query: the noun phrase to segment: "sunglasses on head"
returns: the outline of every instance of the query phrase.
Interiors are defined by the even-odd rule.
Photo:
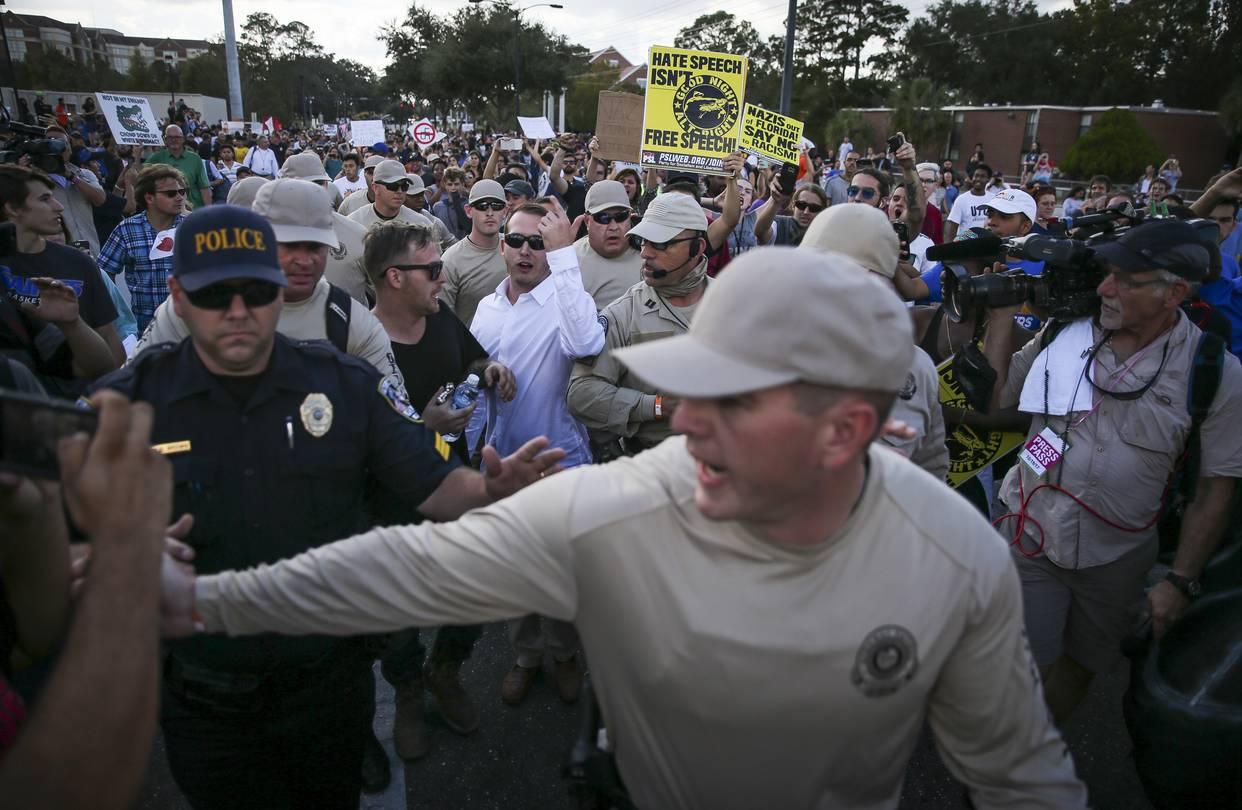
[[[274,301],[279,293],[280,287],[276,284],[264,281],[253,280],[241,283],[233,283],[227,282],[210,285],[194,292],[185,291],[188,300],[196,308],[212,310],[223,310],[230,307],[235,296],[240,295],[246,307],[251,308],[266,306]]]
[[[632,215],[631,212],[625,211],[618,213],[609,213],[605,210],[591,215],[592,219],[597,223],[606,225],[613,223],[621,223],[630,221]]]
[[[505,203],[495,200],[480,200],[469,204],[473,208],[477,210],[499,212],[507,207]]]
[[[381,183],[379,184],[391,192],[408,192],[410,185],[407,181],[398,181],[391,183]]]
[[[865,201],[870,200],[876,197],[878,192],[873,188],[865,188],[854,185],[850,185],[847,190],[847,197],[858,197]]]
[[[695,236],[676,238],[661,242],[651,241],[638,236],[629,236],[630,245],[636,250],[641,250],[644,245],[651,247],[654,251],[661,252],[667,251],[671,246],[677,243],[698,240],[702,236],[696,235]]]
[[[825,206],[815,203],[803,201],[798,201],[793,204],[795,208],[800,211],[808,210],[814,213],[818,213],[824,210]]]
[[[529,236],[515,233],[506,233],[504,237],[505,244],[514,249],[519,249],[525,244],[529,244],[532,250],[541,251],[545,248],[543,237],[537,234]]]
[[[154,193],[164,196],[170,199],[186,196],[188,192],[185,187],[175,189],[159,190]]]
[[[390,265],[388,269],[396,269],[400,271],[406,272],[418,270],[424,270],[428,272],[429,281],[435,281],[440,277],[444,264],[441,260],[428,263],[422,264],[398,264]]]

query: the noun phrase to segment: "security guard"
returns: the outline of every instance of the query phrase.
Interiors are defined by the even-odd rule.
[[[976,807],[1063,810],[1086,807],[1086,791],[1044,706],[1024,635],[1020,588],[1005,542],[971,506],[895,452],[872,445],[909,370],[912,347],[908,314],[897,297],[844,257],[783,248],[758,248],[740,256],[706,293],[688,334],[617,351],[638,375],[684,397],[672,421],[680,434],[643,454],[604,465],[584,465],[452,523],[382,528],[264,568],[194,578],[170,565],[164,572],[165,631],[182,635],[195,626],[238,635],[268,632],[366,632],[374,628],[494,619],[534,611],[574,621],[580,632],[621,777],[638,808],[896,808],[906,765],[927,720],[950,771],[968,785]]]
[[[322,190],[305,180],[281,179],[263,182],[254,198],[252,209],[267,218],[276,235],[279,260],[286,277],[291,283],[284,296],[285,302],[277,328],[282,335],[297,340],[330,340],[338,349],[367,361],[383,374],[402,379],[388,338],[382,326],[365,305],[324,278],[330,253],[342,245],[335,230],[337,220]],[[156,311],[155,316],[140,340],[134,356],[148,346],[182,340],[190,333],[167,298]]]
[[[197,568],[203,572],[273,562],[365,528],[362,505],[367,478],[413,504],[424,514],[446,520],[509,493],[548,470],[558,458],[557,450],[541,454],[535,441],[503,461],[486,449],[500,469],[486,476],[461,466],[439,435],[424,428],[400,386],[365,363],[318,342],[298,343],[275,333],[287,282],[277,260],[275,233],[261,215],[227,204],[197,211],[180,226],[169,296],[191,339],[149,348],[132,364],[98,382],[155,407],[152,441],[174,464],[176,514],[192,513],[195,525],[186,540],[195,550]],[[162,721],[171,771],[192,806],[199,808],[357,808],[364,737],[370,724],[371,659],[357,639],[267,636],[247,640],[197,639],[171,644],[165,670]]]
[[[572,372],[567,397],[571,413],[588,428],[597,463],[625,454],[633,454],[659,443],[670,435],[669,423],[678,401],[635,377],[615,358],[613,350],[685,333],[707,286],[707,223],[702,209],[692,196],[667,192],[652,202],[641,222],[628,233],[641,242],[642,280],[604,309],[600,316],[605,328],[605,348],[597,357],[576,363]]]

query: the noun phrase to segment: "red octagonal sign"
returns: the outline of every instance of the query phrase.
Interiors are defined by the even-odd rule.
[[[435,140],[436,132],[436,128],[431,123],[423,121],[415,125],[413,132],[413,136],[416,143],[421,146],[426,146],[431,144]]]

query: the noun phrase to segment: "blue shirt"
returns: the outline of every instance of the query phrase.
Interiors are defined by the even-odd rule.
[[[1235,278],[1229,279],[1222,278],[1216,281],[1203,283],[1200,288],[1200,298],[1226,317],[1231,324],[1230,350],[1236,355],[1242,356],[1242,279]],[[1237,267],[1235,262],[1235,273]]]
[[[1226,252],[1225,244],[1221,244],[1221,255],[1222,265],[1220,278],[1227,281],[1238,278],[1240,274],[1238,259],[1236,254]],[[1238,231],[1239,230],[1235,230],[1235,235]]]
[[[144,211],[122,221],[113,231],[102,248],[97,261],[100,269],[113,276],[125,272],[125,280],[131,294],[133,312],[142,328],[153,317],[156,309],[168,295],[166,281],[174,263],[171,254],[166,257],[152,260],[150,256],[157,234]],[[174,229],[183,221],[184,216],[178,216],[173,223]]]

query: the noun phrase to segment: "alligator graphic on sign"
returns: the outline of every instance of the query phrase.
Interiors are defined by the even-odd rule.
[[[128,132],[134,132],[149,133],[150,131],[141,113],[141,108],[139,105],[127,106],[118,105],[116,109],[117,118],[122,127]]]

